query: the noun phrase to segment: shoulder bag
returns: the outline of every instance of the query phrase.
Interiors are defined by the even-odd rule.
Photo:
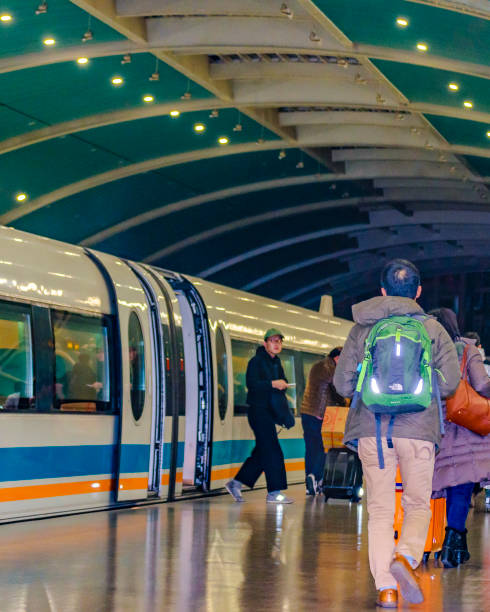
[[[482,436],[485,436],[490,433],[490,400],[482,396],[475,391],[469,382],[467,369],[468,365],[468,345],[464,350],[461,366],[462,378],[454,395],[446,400],[446,416],[447,420],[454,423]]]

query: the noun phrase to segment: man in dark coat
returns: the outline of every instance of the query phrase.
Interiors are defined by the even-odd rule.
[[[345,406],[345,399],[337,393],[333,384],[333,378],[342,347],[335,347],[328,356],[314,364],[310,370],[306,387],[301,406],[301,417],[303,428],[305,444],[305,470],[307,495],[316,495],[319,490],[319,483],[322,479],[325,462],[325,454],[321,432],[326,406]]]
[[[258,348],[255,356],[248,362],[246,377],[247,387],[248,420],[255,436],[256,444],[251,454],[246,460],[234,479],[228,482],[225,487],[237,502],[243,501],[241,490],[242,484],[252,488],[263,472],[265,473],[268,493],[266,499],[267,503],[292,503],[293,500],[285,496],[281,491],[287,488],[287,483],[283,452],[280,446],[270,404],[272,392],[285,392],[289,384],[284,374],[279,355],[282,350],[283,335],[279,330],[272,328],[267,331],[264,337],[263,345]]]

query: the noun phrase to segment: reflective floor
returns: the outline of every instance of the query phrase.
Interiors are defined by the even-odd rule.
[[[290,506],[265,505],[265,491],[245,493],[246,503],[237,504],[225,496],[134,509],[90,514],[0,526],[0,612],[143,611],[165,610],[192,611],[235,611],[374,610],[375,592],[368,569],[365,507],[338,501],[324,504],[322,500],[305,499],[303,486],[289,489],[296,502]],[[451,571],[435,568],[432,560],[422,574],[426,602],[412,609],[429,610],[490,611],[490,514],[473,511],[468,521],[471,561],[460,568]]]

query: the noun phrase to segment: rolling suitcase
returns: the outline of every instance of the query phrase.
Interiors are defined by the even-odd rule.
[[[325,497],[325,503],[329,498],[348,499],[353,502],[359,502],[363,496],[362,481],[363,477],[362,470],[362,466],[357,454],[344,447],[345,448],[332,448],[327,452],[322,487],[322,492]]]
[[[444,497],[437,499],[431,499],[431,510],[432,514],[426,541],[424,548],[423,563],[427,562],[432,551],[436,559],[439,557],[445,535],[446,517],[446,501]],[[401,499],[403,491],[403,486],[399,468],[397,468],[396,483],[396,500],[394,522],[394,538],[397,543],[401,533],[403,519],[403,509],[401,505]]]

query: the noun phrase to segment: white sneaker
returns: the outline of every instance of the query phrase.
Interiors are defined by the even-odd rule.
[[[226,489],[234,499],[237,502],[243,502],[244,500],[241,493],[241,489],[242,483],[234,479],[233,479],[225,484]]]
[[[315,496],[317,493],[317,483],[314,474],[310,473],[309,475],[308,473],[306,480],[306,484],[307,494],[311,496]]]
[[[280,491],[275,491],[267,494],[266,501],[267,503],[284,504],[289,504],[294,503],[294,499],[288,497]]]

